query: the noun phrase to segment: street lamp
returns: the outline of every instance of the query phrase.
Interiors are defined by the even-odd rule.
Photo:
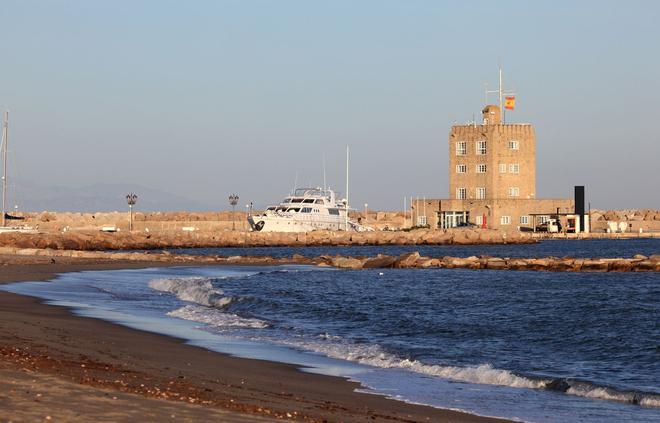
[[[251,212],[251,205],[252,203],[244,205],[246,206],[246,211],[244,223],[246,232],[247,232],[249,227],[248,224],[248,217],[250,216]]]
[[[126,194],[126,199],[129,206],[130,213],[129,224],[129,231],[133,231],[133,206],[136,204],[138,196],[132,192],[127,195]]]
[[[239,197],[237,194],[231,194],[228,199],[229,199],[229,202],[232,207],[232,230],[235,230],[235,207],[238,203]]]

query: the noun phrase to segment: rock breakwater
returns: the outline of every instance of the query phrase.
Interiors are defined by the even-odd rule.
[[[446,256],[436,258],[420,256],[418,252],[404,253],[397,257],[384,255],[368,258],[338,257],[320,256],[314,260],[320,260],[322,264],[339,268],[359,269],[380,268],[396,268],[400,269],[419,268],[476,269],[503,270],[566,272],[660,272],[660,255],[654,255],[650,256],[638,255],[632,258],[577,258],[567,257],[521,258],[505,258],[485,256],[473,256],[465,258]]]
[[[50,257],[54,261],[59,258],[91,260],[159,262],[173,264],[223,264],[246,265],[274,265],[297,264],[314,265],[344,269],[429,269],[434,268],[457,269],[568,272],[660,272],[660,255],[637,255],[632,258],[573,258],[569,257],[519,258],[505,258],[485,256],[473,256],[465,258],[448,256],[434,258],[421,256],[418,252],[405,253],[399,256],[379,255],[372,257],[331,256],[325,255],[309,258],[299,255],[289,257],[277,258],[266,256],[209,256],[174,254],[167,252],[111,252],[41,249],[28,249],[0,247],[0,255],[5,257],[0,264],[11,264],[11,256],[21,256]]]

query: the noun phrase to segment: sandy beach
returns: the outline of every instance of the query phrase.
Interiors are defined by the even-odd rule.
[[[237,358],[186,345],[177,339],[127,328],[96,319],[73,316],[67,308],[42,304],[35,298],[0,292],[0,421],[91,420],[126,421],[138,418],[150,420],[182,420],[253,421],[275,419],[311,421],[436,421],[481,422],[498,420],[447,410],[409,404],[380,396],[355,392],[359,384],[340,378],[300,372],[295,366],[267,361]],[[0,261],[0,283],[52,279],[58,273],[92,270],[153,267],[167,264],[147,262],[127,262],[39,257],[1,256]]]

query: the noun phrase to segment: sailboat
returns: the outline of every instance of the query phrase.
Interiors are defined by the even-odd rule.
[[[35,233],[38,231],[33,228],[25,226],[8,226],[8,221],[19,221],[25,219],[22,217],[10,215],[7,211],[8,174],[8,113],[6,110],[3,117],[2,132],[2,139],[0,143],[0,151],[3,165],[2,184],[2,211],[1,218],[2,224],[0,227],[0,233],[10,232]]]

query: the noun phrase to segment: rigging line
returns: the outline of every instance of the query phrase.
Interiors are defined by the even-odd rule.
[[[10,175],[10,185],[9,183],[10,204],[13,198],[14,212],[16,209],[19,205],[22,207],[23,201],[22,195],[22,191],[20,187],[19,181],[21,181],[20,174],[16,152],[13,150],[8,151],[10,158],[10,163],[13,163],[8,168]]]

